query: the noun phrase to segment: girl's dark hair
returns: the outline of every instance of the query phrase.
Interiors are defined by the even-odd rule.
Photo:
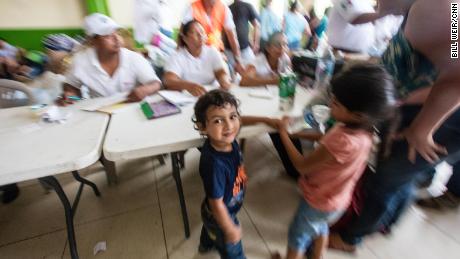
[[[195,129],[198,129],[197,124],[201,124],[202,128],[206,126],[206,119],[207,121],[206,114],[207,110],[212,106],[223,107],[228,104],[235,107],[239,115],[238,107],[239,102],[233,95],[223,90],[217,89],[211,91],[200,97],[195,105],[194,110],[194,116],[192,120],[195,124]]]
[[[186,46],[185,42],[183,38],[186,34],[187,35],[191,28],[194,23],[199,23],[198,21],[194,19],[182,25],[179,31],[178,37],[177,42],[178,40],[178,46],[179,48],[184,47]]]
[[[297,8],[298,4],[298,3],[297,1],[293,1],[290,6],[289,9],[291,12],[295,12]]]
[[[350,66],[346,68],[331,81],[331,90],[337,100],[350,111],[366,116],[370,124],[367,126],[376,126],[380,122],[394,116],[396,107],[396,98],[394,85],[392,76],[387,72],[383,66],[375,64],[359,63]]]

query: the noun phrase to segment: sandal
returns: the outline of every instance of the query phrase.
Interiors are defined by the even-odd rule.
[[[355,253],[356,251],[356,247],[357,246],[348,244],[344,241],[343,240],[338,233],[331,233],[329,236],[329,240],[328,247],[332,249],[338,250],[349,253]]]
[[[443,195],[436,197],[432,197],[425,199],[421,199],[416,202],[419,206],[426,208],[429,208],[437,210],[442,210],[446,208],[452,209],[455,208],[459,207],[460,203],[460,199],[448,191],[443,194]]]

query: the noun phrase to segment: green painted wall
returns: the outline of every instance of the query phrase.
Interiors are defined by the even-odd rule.
[[[4,39],[11,44],[15,46],[18,46],[27,50],[43,50],[43,47],[41,43],[43,37],[48,34],[64,33],[70,36],[82,35],[83,37],[84,33],[81,28],[72,28],[50,29],[24,29],[4,29],[0,30],[0,37]]]
[[[100,13],[110,16],[110,13],[108,5],[106,0],[86,0],[86,2],[87,14],[98,13]]]

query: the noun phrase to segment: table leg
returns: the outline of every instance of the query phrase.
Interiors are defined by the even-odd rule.
[[[154,158],[157,158],[160,164],[161,165],[165,165],[166,164],[165,161],[163,154],[159,155],[158,155]]]
[[[183,190],[182,185],[180,173],[181,168],[183,168],[184,164],[183,158],[184,156],[185,151],[181,151],[179,152],[172,152],[171,155],[172,166],[173,172],[173,176],[176,183],[177,190],[178,192],[182,215],[184,227],[185,235],[186,239],[190,237],[190,230],[188,217]]]
[[[108,185],[115,184],[118,182],[118,178],[116,172],[116,167],[115,162],[107,160],[102,154],[99,160],[102,164],[104,167],[106,174]]]
[[[101,196],[100,191],[99,192],[97,185],[92,182],[86,179],[81,177],[78,172],[79,171],[72,171],[72,174],[76,180],[83,184],[85,184],[91,187],[93,190],[96,196],[100,197]]]
[[[72,259],[79,259],[77,248],[75,237],[73,219],[73,210],[67,197],[61,186],[57,180],[54,176],[47,176],[45,177],[39,178],[39,181],[51,187],[55,191],[62,203],[65,211],[65,215],[67,230],[68,239],[70,252]]]

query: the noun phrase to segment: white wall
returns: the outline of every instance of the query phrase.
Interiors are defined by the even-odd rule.
[[[82,21],[85,11],[82,0],[0,0],[0,8],[1,12],[0,19],[0,29],[25,28],[58,28],[81,27]]]
[[[86,8],[83,0],[0,0],[0,8],[1,12],[0,19],[0,29],[16,29],[25,28],[29,29],[38,28],[58,28],[81,27],[83,19],[86,13]],[[108,0],[109,9],[115,21],[124,26],[132,27],[133,21],[133,4],[134,0]],[[178,27],[185,8],[192,0],[164,0],[169,7],[168,22],[174,27]],[[277,14],[281,16],[286,8],[285,3],[288,0],[273,0],[273,8]],[[253,5],[258,12],[260,0],[245,0]],[[223,0],[226,4],[230,4],[234,0]]]
[[[133,21],[133,6],[134,0],[108,0],[109,7],[113,18],[119,23],[124,26],[132,27]],[[190,3],[194,0],[163,0],[166,4],[168,10],[165,10],[166,15],[164,16],[169,18],[167,22],[171,27],[179,27],[180,23],[182,17],[186,7]],[[243,0],[252,4],[256,10],[259,10],[259,0]],[[222,1],[228,5],[234,1],[232,0],[224,0]],[[274,0],[275,4],[277,2],[281,3],[285,0]]]

